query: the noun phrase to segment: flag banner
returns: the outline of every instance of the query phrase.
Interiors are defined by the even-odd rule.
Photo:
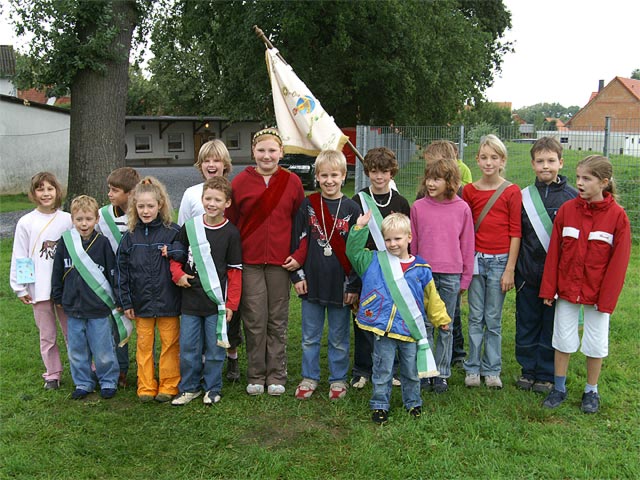
[[[320,151],[331,149],[341,151],[348,139],[335,123],[333,118],[322,107],[320,103],[301,80],[297,76],[291,67],[278,56],[278,50],[274,48],[266,48],[266,58],[272,89],[274,109],[279,132],[283,141],[285,153],[302,154],[317,156]]]

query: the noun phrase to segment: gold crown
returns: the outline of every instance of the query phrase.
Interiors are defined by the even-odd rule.
[[[255,133],[253,137],[252,142],[255,142],[258,137],[266,135],[271,135],[277,137],[280,141],[281,145],[282,143],[282,139],[279,133],[276,129],[272,128],[266,128]]]

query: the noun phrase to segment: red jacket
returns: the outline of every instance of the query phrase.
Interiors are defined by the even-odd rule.
[[[596,305],[598,310],[605,313],[613,313],[623,285],[631,249],[631,234],[630,223],[624,211],[606,191],[604,201],[589,203],[579,197],[562,204],[555,219],[548,253],[546,258],[539,296],[546,299],[554,298],[556,292],[560,298],[576,304]]]
[[[289,175],[289,180],[285,190],[276,207],[258,228],[250,235],[241,238],[243,263],[256,265],[268,264],[281,266],[290,253],[293,220],[301,203],[305,198],[303,186],[298,176],[281,168],[273,175]],[[232,179],[232,204],[225,212],[226,217],[241,230],[245,219],[267,187],[263,176],[256,172],[255,167],[250,166]]]

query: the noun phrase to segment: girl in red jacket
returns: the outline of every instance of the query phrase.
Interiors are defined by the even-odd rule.
[[[597,386],[603,359],[608,353],[609,318],[615,307],[622,288],[630,256],[631,242],[630,222],[622,207],[616,203],[611,163],[608,158],[593,154],[577,164],[576,184],[580,196],[562,205],[555,219],[539,295],[549,307],[557,296],[552,344],[555,350],[554,371],[554,388],[542,404],[547,408],[556,408],[565,401],[567,394],[565,384],[570,355],[577,350],[580,343],[578,329],[580,308],[584,307],[584,327],[581,350],[587,358],[587,382],[582,399],[581,410],[586,413],[597,413],[600,401]]]

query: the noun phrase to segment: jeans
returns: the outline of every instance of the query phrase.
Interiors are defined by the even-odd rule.
[[[82,318],[68,317],[68,354],[72,378],[76,388],[91,392],[96,389],[96,382],[91,368],[92,358],[95,365],[95,373],[101,388],[115,389],[117,386],[119,371],[113,338],[111,322],[109,318],[86,319]]]
[[[120,339],[117,325],[112,316],[111,321],[116,352],[116,355],[119,367],[120,372],[127,373],[129,368],[129,356],[128,343],[121,347],[118,346]]]
[[[372,359],[374,336],[372,332],[359,328],[354,318],[353,322],[354,334],[354,361],[352,371],[352,377],[363,377],[370,378],[372,370]]]
[[[447,331],[438,328],[437,343],[435,337],[435,329],[431,323],[427,321],[426,326],[428,339],[431,345],[435,347],[435,359],[437,368],[440,373],[438,377],[445,378],[450,377],[451,371],[451,365],[453,334],[455,326],[451,323],[449,325],[449,330]],[[434,282],[439,295],[446,307],[447,314],[453,319],[455,314],[456,304],[460,289],[460,274],[433,273]]]
[[[320,380],[320,349],[325,317],[325,312],[328,319],[328,353],[329,379],[330,383],[342,381],[346,382],[349,368],[350,328],[351,319],[350,306],[340,307],[315,303],[302,299],[302,377],[318,381]]]
[[[370,405],[371,410],[380,409],[389,411],[392,386],[394,360],[397,351],[400,365],[399,372],[403,403],[407,410],[423,404],[420,393],[420,384],[417,367],[417,344],[413,342],[407,342],[384,336],[374,335],[374,341],[372,383],[373,389]]]
[[[516,321],[515,350],[516,358],[522,369],[522,375],[532,380],[552,382],[554,378],[554,350],[552,345],[555,305],[550,307],[543,304],[543,300],[538,297],[539,287],[530,286],[526,284],[523,278],[516,273],[515,279],[516,291]]]
[[[468,291],[469,313],[468,323],[469,341],[469,355],[463,366],[467,373],[479,374],[483,376],[498,376],[501,371],[501,325],[502,311],[505,295],[501,289],[500,281],[507,264],[508,254],[490,255],[479,253],[478,258],[479,274],[474,274]]]
[[[464,335],[462,330],[461,311],[461,293],[459,293],[457,299],[455,313],[453,319],[453,335],[452,358],[452,363],[457,361],[464,360],[467,354],[464,348]]]
[[[180,321],[180,372],[181,378],[178,388],[180,392],[196,392],[201,390],[201,378],[204,383],[204,390],[213,394],[219,394],[222,388],[222,379],[223,363],[226,356],[226,349],[217,345],[216,338],[216,330],[218,318],[217,313],[209,316],[199,316],[183,314]],[[205,358],[204,365],[202,359],[203,353]]]

